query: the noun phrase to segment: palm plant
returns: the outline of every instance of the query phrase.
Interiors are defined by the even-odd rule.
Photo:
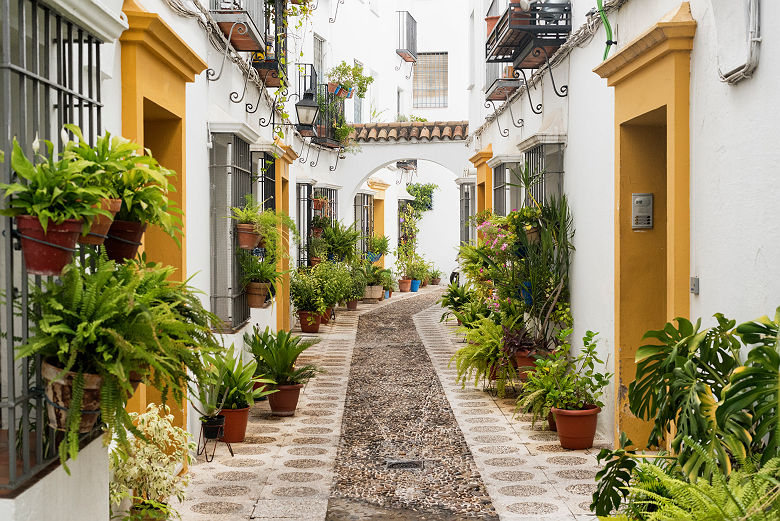
[[[276,386],[300,384],[305,384],[319,372],[318,368],[312,364],[308,364],[301,366],[296,366],[296,362],[301,353],[319,341],[317,340],[305,339],[283,330],[274,333],[268,328],[261,334],[256,327],[253,335],[245,335],[244,340],[246,346],[258,362],[257,363],[263,365],[267,378],[274,381]]]
[[[437,302],[449,310],[443,313],[439,322],[443,321],[454,312],[462,310],[465,305],[473,300],[473,290],[471,290],[469,285],[460,286],[456,283],[451,283]]]
[[[248,363],[244,363],[239,353],[235,353],[234,345],[231,345],[230,349],[216,358],[218,370],[223,376],[218,394],[225,396],[223,408],[228,409],[242,409],[252,406],[256,400],[273,392],[260,387],[254,384],[265,384],[274,385],[275,381],[257,375],[258,363],[255,359]]]

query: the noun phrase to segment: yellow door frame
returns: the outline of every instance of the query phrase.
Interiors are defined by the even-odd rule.
[[[372,190],[376,191],[374,198],[373,214],[374,228],[374,237],[380,237],[385,235],[385,192],[391,185],[379,180],[369,179],[367,184]],[[384,255],[373,264],[383,268],[385,267],[385,257]]]
[[[487,163],[493,156],[492,144],[489,144],[469,159],[477,170],[476,191],[477,213],[493,209],[493,203],[492,196],[493,188],[492,169]]]
[[[664,321],[689,314],[690,234],[689,178],[690,174],[689,124],[690,58],[696,26],[687,1],[683,3],[609,59],[594,69],[615,91],[615,343],[616,347],[615,368],[616,421],[614,434],[616,444],[622,430],[638,444],[647,439],[649,425],[633,416],[628,408],[627,387],[635,377],[635,355],[645,330],[662,328]],[[664,287],[653,284],[652,277],[631,276],[637,266],[630,264],[647,251],[648,245],[631,227],[631,192],[643,192],[642,186],[653,186],[650,172],[643,172],[643,158],[656,153],[641,139],[642,131],[655,125],[665,129],[665,178],[661,175],[663,191],[655,198],[661,202],[655,216],[656,226],[664,226],[661,246],[666,263],[658,271],[663,273]],[[660,293],[658,310],[645,307],[646,312],[628,312],[643,308],[642,299]],[[647,241],[653,241],[651,233],[646,235]]]
[[[285,227],[280,227],[282,250],[288,254],[279,257],[279,271],[283,273],[276,295],[277,315],[277,330],[289,331],[291,326],[290,313],[290,276],[289,272],[291,249],[289,230]],[[298,157],[297,153],[289,146],[277,142],[276,144],[282,152],[275,162],[276,197],[276,211],[290,216],[289,170],[290,166]]]

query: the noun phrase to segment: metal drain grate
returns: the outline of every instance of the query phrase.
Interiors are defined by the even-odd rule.
[[[420,470],[424,469],[424,460],[387,460],[386,465],[387,470]]]

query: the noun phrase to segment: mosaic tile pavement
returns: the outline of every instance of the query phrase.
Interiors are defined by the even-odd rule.
[[[448,365],[451,357],[462,345],[455,322],[439,323],[443,308],[434,305],[414,316],[415,325],[429,355],[470,449],[488,493],[501,520],[592,521],[597,518],[588,509],[595,486],[594,477],[599,468],[596,457],[600,449],[609,446],[605,440],[597,438],[594,447],[588,450],[572,451],[560,448],[556,433],[542,429],[547,427],[537,424],[535,429],[527,418],[514,416],[515,399],[498,399],[484,391],[455,383],[456,370]]]

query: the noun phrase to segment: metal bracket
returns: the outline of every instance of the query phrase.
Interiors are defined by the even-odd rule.
[[[280,132],[283,126],[292,126],[292,123],[280,122],[282,123],[276,122],[276,112],[278,104],[278,100],[281,94],[282,97],[286,97],[289,90],[285,88],[284,90],[277,89],[275,96],[270,109],[270,115],[268,118],[260,117],[258,122],[259,126],[264,128],[271,126],[275,132]],[[289,97],[298,96],[298,95],[294,93]]]
[[[314,3],[314,5],[310,7],[310,12],[312,12],[316,10],[318,6],[319,0],[316,0]]]
[[[329,18],[329,23],[335,23],[337,17],[339,5],[344,3],[344,0],[338,0],[338,1],[336,4],[336,9],[332,18]]]
[[[242,93],[239,98],[238,92],[234,91],[230,92],[230,98],[231,102],[236,103],[240,103],[244,98],[247,91],[248,81],[249,83],[250,76],[252,76],[256,73],[254,68],[250,67],[249,71],[245,76],[245,80]]]
[[[537,104],[534,108],[533,100],[532,102],[530,92],[530,87],[527,80],[527,76],[524,69],[515,69],[513,75],[515,78],[519,78],[521,74],[526,88],[526,92],[532,112],[535,114],[542,114],[542,109],[543,107],[541,103]]]
[[[337,169],[339,161],[339,158],[340,160],[343,149],[341,147],[338,149],[336,161],[335,165],[329,166],[329,171],[333,172]]]
[[[310,166],[312,167],[316,167],[318,164],[319,159],[321,151],[321,147],[318,147],[317,151],[317,155],[316,160],[310,162]]]
[[[302,148],[299,160],[301,163],[305,163],[308,161],[309,153],[311,149],[311,141],[312,140],[308,141],[308,145],[306,148],[307,150],[305,159],[303,156],[303,148]],[[307,143],[304,139],[304,147],[305,145],[306,147]]]
[[[512,107],[512,103],[508,101],[508,108],[510,113],[510,117],[513,124],[516,128],[523,128],[524,126],[524,119],[522,118],[518,118],[515,123],[515,118],[513,114]]]
[[[233,23],[229,32],[225,48],[221,65],[218,74],[213,68],[208,68],[206,72],[206,77],[208,81],[217,81],[221,77],[228,54],[231,48],[230,42],[232,38],[233,31],[236,30],[238,35],[243,35],[248,32],[248,28],[245,22],[236,22]]]
[[[247,103],[245,107],[246,112],[251,114],[256,112],[260,104],[262,97],[263,92],[264,88],[261,88],[259,93],[257,102],[253,106],[251,103]],[[278,74],[276,70],[272,69],[267,69],[262,81],[264,87],[269,74],[273,73]],[[259,78],[259,72],[258,74],[258,80]]]
[[[399,56],[400,63],[394,68],[395,71],[399,71],[405,62],[402,57]]]
[[[568,94],[568,85],[562,85],[559,92],[556,86],[555,82],[552,68],[550,62],[549,54],[544,47],[538,47],[531,52],[534,57],[539,57],[543,53],[545,57],[545,61],[549,72],[550,78],[555,94],[560,97],[566,97]]]
[[[506,129],[502,129],[499,116],[496,113],[495,120],[499,130],[500,135],[505,138],[509,137],[510,132],[508,128]],[[492,104],[492,106],[494,115],[497,111],[494,100],[486,100],[484,104],[485,108],[490,108]]]
[[[414,62],[412,62],[412,64],[410,67],[409,72],[406,77],[405,79],[409,80],[411,78],[413,70],[415,69],[417,61]]]

